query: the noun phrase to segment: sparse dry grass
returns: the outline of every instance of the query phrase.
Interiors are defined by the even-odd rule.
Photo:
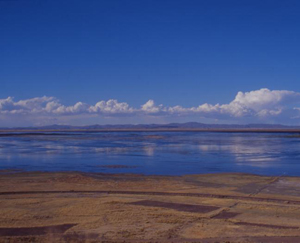
[[[265,177],[240,174],[224,174],[198,175],[178,177],[91,174],[71,173],[23,173],[7,174],[3,173],[0,177],[0,229],[6,228],[28,228],[75,224],[63,233],[47,233],[39,235],[8,236],[0,230],[0,242],[181,242],[300,242],[300,178],[281,178]],[[209,206],[217,207],[208,212],[189,212],[166,207],[135,205],[131,203],[145,200],[168,203]],[[219,219],[213,217],[224,211],[233,213]],[[238,222],[246,222],[250,225],[242,225]],[[148,192],[160,192],[152,194]]]

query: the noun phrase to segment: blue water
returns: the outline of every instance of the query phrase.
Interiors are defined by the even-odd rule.
[[[261,133],[221,133],[199,132],[101,132],[97,133],[59,133],[52,135],[0,136],[0,169],[19,169],[29,171],[77,171],[111,173],[137,173],[142,174],[173,175],[227,172],[242,172],[267,175],[281,175],[300,176],[300,138],[291,134]]]

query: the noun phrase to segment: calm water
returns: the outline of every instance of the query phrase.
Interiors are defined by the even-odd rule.
[[[218,133],[184,132],[101,132],[97,133],[62,133],[51,135],[4,136],[0,136],[0,169],[18,169],[34,171],[75,171],[117,173],[135,173],[169,175],[176,175],[202,173],[231,172],[242,172],[271,175],[283,175],[300,176],[300,138],[289,134],[247,133]]]

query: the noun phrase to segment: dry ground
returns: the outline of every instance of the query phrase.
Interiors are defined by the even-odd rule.
[[[269,177],[241,174],[221,174],[193,175],[177,177],[149,176],[123,174],[119,175],[78,173],[59,173],[25,172],[1,171],[0,176],[0,242],[181,242],[231,242],[296,243],[300,242],[300,178],[288,177]]]

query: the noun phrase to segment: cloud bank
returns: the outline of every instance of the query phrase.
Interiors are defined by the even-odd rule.
[[[229,104],[211,104],[207,103],[192,107],[183,107],[179,105],[170,107],[162,105],[156,105],[153,100],[149,100],[144,104],[137,108],[131,107],[127,102],[119,102],[115,99],[111,99],[106,101],[100,101],[93,105],[79,102],[71,106],[64,106],[56,97],[38,97],[25,100],[16,101],[11,97],[4,99],[0,99],[0,118],[7,121],[16,117],[28,120],[32,120],[33,124],[40,119],[53,120],[60,121],[60,119],[68,117],[69,122],[74,117],[89,117],[89,116],[101,118],[115,117],[115,118],[127,116],[134,117],[152,118],[163,117],[175,118],[178,117],[192,117],[195,121],[195,116],[199,118],[207,118],[211,119],[237,121],[241,120],[246,121],[283,121],[297,123],[300,115],[300,93],[286,90],[270,90],[265,88],[248,92],[238,92],[234,99]]]

